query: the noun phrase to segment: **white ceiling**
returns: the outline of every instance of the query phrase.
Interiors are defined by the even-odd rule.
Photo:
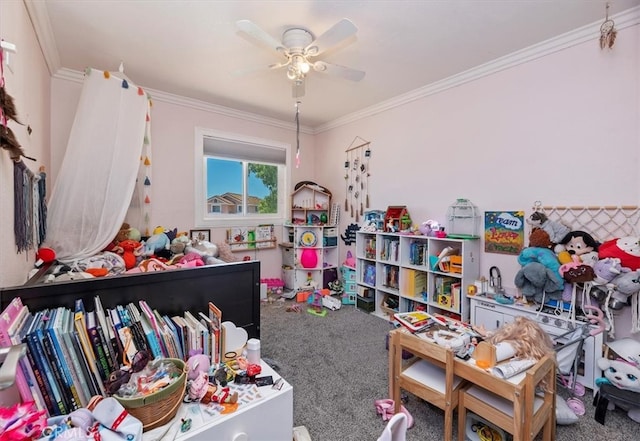
[[[287,1],[139,0],[25,0],[52,74],[58,73],[62,68],[80,72],[87,67],[116,71],[123,60],[126,75],[134,82],[145,87],[288,122],[293,121],[295,112],[290,83],[283,69],[265,70],[242,76],[233,75],[236,70],[270,64],[278,61],[274,53],[253,43],[249,38],[238,33],[235,22],[247,18],[278,40],[289,27],[304,27],[317,37],[343,18],[348,18],[359,28],[353,43],[325,53],[317,59],[366,71],[365,79],[356,83],[311,71],[306,82],[306,93],[300,106],[301,125],[314,128],[434,83],[525,48],[587,25],[598,25],[604,21],[606,1],[596,0],[524,0],[320,1],[298,0]],[[640,5],[640,0],[612,0],[609,15]],[[600,35],[596,26],[594,39]]]

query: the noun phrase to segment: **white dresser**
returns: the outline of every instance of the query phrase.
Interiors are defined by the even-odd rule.
[[[288,441],[293,439],[293,387],[285,381],[280,391],[268,386],[264,386],[257,388],[261,397],[249,403],[242,403],[235,412],[225,415],[216,414],[212,415],[206,413],[204,404],[199,405],[203,421],[197,421],[198,417],[194,419],[193,427],[185,433],[179,433],[175,440],[184,441],[210,441],[214,440],[235,441]],[[261,365],[263,370],[259,376],[271,375],[274,381],[282,377],[263,361]],[[185,404],[182,406],[197,406],[192,404]]]

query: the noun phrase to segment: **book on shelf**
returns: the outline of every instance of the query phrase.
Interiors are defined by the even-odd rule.
[[[141,311],[147,318],[153,330],[160,345],[163,356],[168,357],[168,352],[163,339],[161,335],[159,325],[156,317],[153,311],[146,301],[140,300],[138,303],[140,307]]]
[[[8,347],[13,345],[11,338],[10,328],[18,326],[20,322],[24,321],[29,312],[28,307],[24,305],[19,297],[15,297],[0,314],[0,347]],[[29,386],[30,380],[26,377],[25,369],[21,367],[17,372],[16,377],[16,384],[23,401],[30,401],[34,399],[31,387]]]
[[[119,368],[119,360],[117,356],[117,344],[112,340],[115,336],[111,328],[107,323],[105,310],[102,305],[100,297],[97,294],[94,298],[94,307],[97,323],[100,333],[101,338],[103,338],[103,346],[107,352],[109,364],[112,372]]]
[[[128,303],[124,309],[127,311],[129,319],[129,327],[130,327],[138,350],[150,350],[148,340],[146,336],[141,322],[142,314],[138,307],[135,303]]]
[[[403,286],[402,288],[403,294],[415,297],[418,297],[427,292],[427,273],[425,272],[412,269],[406,269],[406,267],[403,271],[402,280]]]
[[[68,358],[67,360],[79,397],[82,407],[86,407],[92,396],[96,394],[89,386],[92,383],[83,361],[79,358],[83,356],[77,345],[74,344],[73,329],[73,319],[70,309],[65,308],[60,326],[60,336],[62,340],[61,346],[63,351]]]
[[[209,349],[208,354],[211,358],[209,359],[214,360],[215,358],[215,353],[219,351],[218,346],[217,348],[216,333],[220,331],[215,328],[213,320],[206,314],[202,312],[199,312],[198,315],[200,323],[206,328],[208,332],[207,336],[208,344]]]
[[[143,331],[148,342],[148,347],[151,354],[153,358],[163,357],[162,349],[157,337],[156,333],[152,327],[147,316],[143,314],[140,319],[140,321]],[[129,359],[131,359],[133,355],[129,355]]]
[[[19,360],[18,369],[16,373],[16,384],[19,388],[20,377],[23,377],[30,392],[32,398],[39,410],[47,410],[47,408],[31,364],[28,357],[28,349],[27,354]],[[18,319],[11,324],[8,330],[9,337],[12,345],[16,345],[23,344],[26,330],[30,327],[33,320],[33,315],[29,310],[27,306],[23,305],[20,313]]]
[[[186,357],[182,347],[181,341],[181,337],[175,324],[168,315],[162,315],[161,317],[165,324],[167,329],[170,333],[172,337],[173,345],[177,352],[177,357],[184,360],[188,359],[188,353]]]
[[[123,363],[125,357],[130,360],[134,357],[138,350],[133,335],[133,333],[129,326],[125,326],[122,322],[121,316],[118,311],[117,307],[109,310],[109,315],[113,324],[114,329],[121,347],[121,359]]]
[[[83,344],[79,335],[75,327],[75,321],[70,324],[69,336],[70,335],[72,345],[78,356],[78,360],[80,361],[83,372],[87,381],[87,386],[90,396],[99,395],[105,395],[105,390],[103,384],[99,376],[97,369],[91,359],[88,359],[84,351]],[[93,366],[89,363],[93,363]]]
[[[419,331],[434,323],[434,319],[430,314],[425,311],[412,311],[410,312],[402,312],[394,314],[394,319],[403,326],[412,332]]]
[[[95,315],[95,311],[88,311],[86,314],[86,330],[97,361],[100,377],[104,383],[108,378],[112,370],[108,361],[108,356],[105,350],[97,328],[98,326]]]
[[[53,310],[49,321],[47,325],[45,338],[47,346],[51,346],[50,353],[46,353],[50,357],[50,362],[59,373],[58,377],[61,391],[65,400],[66,405],[70,412],[83,406],[77,386],[79,381],[76,373],[72,374],[72,370],[69,365],[70,361],[70,356],[67,348],[62,341],[61,331],[62,323],[64,319],[64,308],[60,307]]]
[[[211,356],[211,353],[209,347],[209,342],[207,341],[208,333],[208,329],[204,327],[196,317],[189,311],[185,311],[184,314],[185,320],[193,327],[196,341],[196,350],[201,350],[203,354]]]
[[[53,415],[64,415],[69,412],[62,395],[59,384],[55,377],[54,372],[45,353],[45,346],[43,342],[44,331],[48,322],[51,310],[46,309],[41,312],[38,320],[33,330],[27,337],[28,344],[38,368],[42,374],[44,382],[48,385],[50,395],[54,408]]]
[[[89,368],[95,380],[95,385],[100,391],[103,396],[105,392],[102,376],[100,369],[100,365],[93,348],[86,325],[86,311],[82,299],[76,299],[74,307],[74,321],[75,335],[82,348],[82,352]]]
[[[427,245],[425,242],[415,241],[411,241],[409,249],[409,263],[413,265],[421,266],[426,265],[426,256],[428,256],[427,249]]]
[[[25,327],[21,335],[25,344],[27,344],[27,357],[32,369],[36,383],[41,392],[45,406],[50,416],[60,415],[61,413],[45,372],[41,360],[42,352],[35,343],[35,330],[41,320],[44,311],[38,311],[32,315],[29,325]]]
[[[188,356],[190,347],[189,338],[189,331],[186,322],[182,316],[176,315],[171,317],[171,319],[174,323],[177,331],[180,338],[181,339],[179,343],[182,347],[183,354]]]
[[[168,357],[173,358],[178,358],[177,342],[175,341],[173,335],[164,321],[161,315],[158,311],[154,309],[153,313],[156,319],[156,322],[163,342],[167,350]]]
[[[217,364],[223,359],[224,355],[222,352],[222,342],[224,339],[224,329],[222,326],[222,312],[214,303],[210,302],[208,304],[208,314],[211,321],[211,325],[214,331],[214,339],[213,337],[214,345],[212,351],[212,361]]]

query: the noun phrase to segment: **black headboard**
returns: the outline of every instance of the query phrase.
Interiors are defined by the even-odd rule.
[[[260,261],[242,262],[175,270],[123,275],[64,282],[42,283],[29,283],[20,286],[0,288],[0,308],[4,309],[14,297],[19,296],[31,311],[60,306],[74,307],[75,300],[81,298],[87,310],[93,309],[95,295],[99,295],[104,308],[109,308],[145,299],[151,308],[156,309],[162,314],[181,315],[186,309],[195,314],[199,312],[208,313],[208,302],[212,302],[221,309],[223,321],[229,321],[246,329],[250,338],[260,338]]]

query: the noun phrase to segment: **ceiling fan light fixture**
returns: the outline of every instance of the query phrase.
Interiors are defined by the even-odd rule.
[[[310,69],[310,67],[309,63],[305,60],[299,64],[299,70],[304,74],[308,73]]]
[[[290,65],[287,69],[287,77],[291,80],[295,80],[297,79],[299,75],[296,69],[293,65]]]

